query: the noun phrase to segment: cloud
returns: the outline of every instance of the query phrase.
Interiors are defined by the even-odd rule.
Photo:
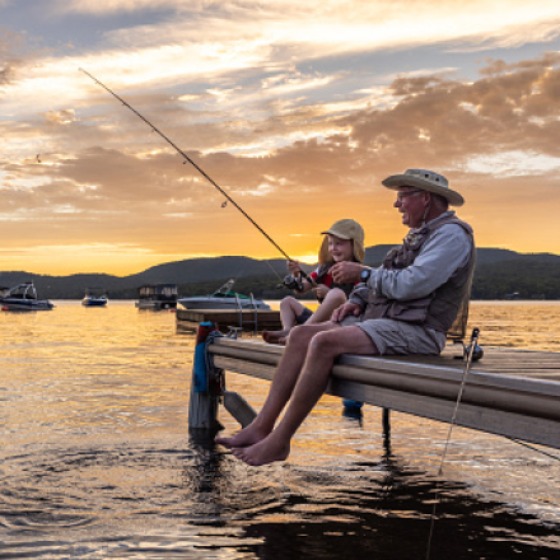
[[[494,154],[477,156],[469,159],[464,167],[465,171],[477,174],[498,175],[502,177],[514,177],[518,176],[533,177],[537,175],[558,174],[560,171],[560,155],[556,157],[552,157],[541,154],[534,151],[517,151],[516,150]]]
[[[181,3],[177,0],[57,0],[55,3],[56,11],[64,13],[74,13],[99,15],[114,14],[120,12],[131,12],[149,10],[157,10],[163,8],[178,8]],[[198,4],[194,1],[189,4]]]
[[[537,11],[521,2],[510,2],[506,11],[502,2],[474,2],[460,7],[446,3],[435,3],[399,2],[356,3],[350,11],[346,2],[337,1],[308,3],[280,1],[267,3],[244,1],[219,3],[197,2],[83,1],[59,3],[75,14],[112,13],[119,10],[140,12],[153,7],[171,10],[151,23],[103,29],[103,46],[85,54],[36,60],[14,76],[12,86],[5,97],[4,105],[9,113],[25,106],[46,110],[49,103],[56,109],[88,99],[91,88],[84,86],[84,77],[75,72],[79,66],[85,67],[120,90],[140,86],[147,88],[175,87],[187,90],[214,83],[216,92],[231,90],[231,84],[256,89],[257,84],[247,84],[251,78],[259,80],[258,92],[262,95],[292,96],[300,90],[308,93],[320,91],[333,82],[333,76],[326,73],[303,73],[295,68],[294,60],[300,65],[353,53],[371,53],[440,42],[447,43],[449,49],[468,48],[468,44],[490,48],[492,39],[499,45],[501,36],[511,41],[513,35],[524,42],[543,39],[542,33],[532,34],[540,24],[559,31],[556,2],[541,2]],[[44,92],[44,100],[37,105],[36,91]]]
[[[239,128],[220,125],[184,125],[180,123],[183,113],[179,105],[159,103],[166,118],[177,122],[167,132],[171,137],[198,138],[206,126],[207,145],[210,149],[213,132],[213,150],[187,152],[216,180],[240,196],[266,193],[283,201],[297,192],[305,197],[354,185],[358,188],[366,177],[390,172],[403,166],[403,154],[414,154],[416,161],[428,166],[449,169],[479,169],[474,163],[495,154],[539,154],[553,158],[558,157],[558,122],[560,73],[557,56],[547,55],[532,61],[511,65],[489,62],[480,79],[471,83],[449,80],[438,76],[401,76],[387,88],[395,100],[392,106],[379,109],[360,107],[341,116],[332,111],[323,112],[320,105],[296,108],[271,120],[244,121],[242,137],[256,147],[270,143],[265,157],[254,157],[250,149],[236,155],[235,146],[240,145]],[[86,129],[71,110],[47,114],[47,124],[54,127],[62,142],[77,149],[67,155],[43,153],[42,159],[47,167],[43,173],[53,181],[32,189],[34,200],[20,200],[15,206],[70,204],[81,211],[106,211],[115,206],[126,207],[131,214],[153,208],[154,203],[166,205],[173,201],[174,209],[164,208],[167,213],[188,212],[199,203],[203,208],[207,198],[219,197],[189,165],[182,165],[182,158],[134,116],[129,116],[116,103],[109,107],[113,126],[107,127],[105,119],[92,121]],[[40,176],[43,172],[31,159],[28,163],[7,165],[13,183],[23,176]],[[214,151],[219,143],[230,146],[229,153]],[[283,145],[273,139],[281,137],[289,141]]]
[[[384,176],[409,167],[429,167],[442,171],[466,191],[468,215],[488,237],[502,234],[491,225],[496,220],[491,211],[500,191],[525,201],[527,181],[538,180],[540,195],[551,204],[560,202],[557,186],[560,88],[560,53],[552,51],[520,59],[506,51],[503,58],[469,58],[473,66],[484,64],[478,75],[461,67],[459,52],[552,37],[554,3],[542,2],[537,10],[517,1],[458,4],[445,2],[356,2],[350,11],[344,2],[173,2],[63,2],[58,6],[99,25],[98,35],[104,39],[92,47],[54,56],[0,42],[3,65],[0,71],[3,105],[0,134],[5,141],[0,158],[0,190],[3,199],[0,232],[8,247],[65,242],[138,247],[155,262],[163,255],[222,253],[227,250],[268,257],[273,249],[231,204],[222,207],[225,198],[140,119],[77,69],[84,66],[154,123],[274,236],[287,244],[290,255],[315,253],[318,233],[343,214],[363,222],[372,243],[397,241],[402,234],[391,206],[391,195],[379,185]],[[153,10],[141,25],[121,25],[106,15]],[[527,226],[536,245],[539,225],[511,203],[508,218]],[[421,65],[415,59],[424,44],[430,56]],[[540,211],[542,204],[535,200],[530,208]],[[392,64],[407,59],[405,67]]]
[[[10,30],[2,28],[0,23],[0,87],[8,85],[12,83],[17,69],[25,64],[24,54],[26,50],[24,46],[25,44],[24,37],[20,34]]]
[[[353,50],[361,44],[368,48],[376,44],[391,45],[445,41],[462,37],[482,36],[487,40],[505,41],[510,46],[518,41],[541,40],[554,31],[559,16],[555,0],[540,0],[538,10],[521,0],[473,0],[467,3],[436,0],[422,2],[415,0],[379,0],[375,2],[354,2],[350,7],[346,0],[309,0],[304,3],[298,0],[232,0],[223,2],[167,0],[59,0],[56,4],[59,12],[100,15],[135,12],[158,11],[170,18],[165,30],[173,41],[187,30],[198,31],[196,39],[213,36],[219,31],[223,40],[225,35],[249,38],[248,30],[253,30],[252,36],[267,36],[270,43],[313,44]],[[145,31],[157,29],[155,25],[141,27]]]
[[[75,111],[72,109],[64,109],[59,111],[48,111],[45,115],[45,119],[49,122],[56,124],[66,125],[76,121]]]
[[[419,159],[446,161],[448,166],[456,165],[471,156],[515,150],[529,151],[534,150],[556,157],[559,152],[558,144],[553,139],[560,131],[557,116],[560,106],[558,87],[560,76],[560,58],[553,52],[527,64],[490,63],[493,72],[483,71],[483,77],[472,83],[448,80],[435,76],[397,78],[390,87],[400,102],[388,111],[371,110],[356,113],[344,121],[353,128],[353,138],[373,156],[391,153],[410,153],[411,146]]]

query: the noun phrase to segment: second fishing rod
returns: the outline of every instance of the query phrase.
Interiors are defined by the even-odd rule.
[[[290,257],[270,236],[226,191],[210,176],[190,157],[165,134],[150,121],[124,99],[90,73],[83,68],[79,68],[79,70],[119,101],[143,121],[181,155],[184,159],[184,163],[189,163],[241,213],[288,261],[294,261]],[[303,277],[314,285],[314,280],[302,270],[300,272]]]

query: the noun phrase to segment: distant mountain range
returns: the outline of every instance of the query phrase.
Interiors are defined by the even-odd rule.
[[[25,281],[33,281],[40,297],[52,299],[82,299],[86,288],[104,288],[111,299],[136,299],[138,287],[145,284],[164,283],[177,283],[181,295],[210,293],[229,278],[236,278],[236,290],[243,293],[252,292],[256,297],[278,299],[291,292],[279,286],[286,273],[285,259],[258,260],[240,256],[223,256],[225,257],[189,259],[157,265],[137,274],[121,277],[104,274],[76,274],[68,276],[49,276],[20,271],[10,271],[0,272],[0,286],[9,287]],[[504,249],[482,248],[477,250],[477,266],[473,288],[473,299],[498,299],[509,298],[532,299],[560,299],[560,255],[544,253],[536,254],[522,254]],[[378,266],[392,245],[376,245],[366,249],[365,263],[372,266]]]

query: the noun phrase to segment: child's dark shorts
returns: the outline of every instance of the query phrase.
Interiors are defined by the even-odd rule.
[[[301,313],[301,314],[296,317],[296,320],[297,324],[304,324],[313,314],[313,312],[308,308],[304,307],[304,309]]]

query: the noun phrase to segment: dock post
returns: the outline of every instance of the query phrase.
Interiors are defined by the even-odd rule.
[[[221,428],[217,418],[218,402],[220,393],[216,376],[217,372],[209,367],[206,354],[206,346],[208,337],[215,329],[213,322],[206,321],[199,324],[198,328],[194,355],[188,419],[189,431],[200,434],[201,432],[213,436]]]
[[[390,408],[383,408],[382,411],[383,438],[385,442],[390,442],[390,434],[391,430],[390,421]]]

